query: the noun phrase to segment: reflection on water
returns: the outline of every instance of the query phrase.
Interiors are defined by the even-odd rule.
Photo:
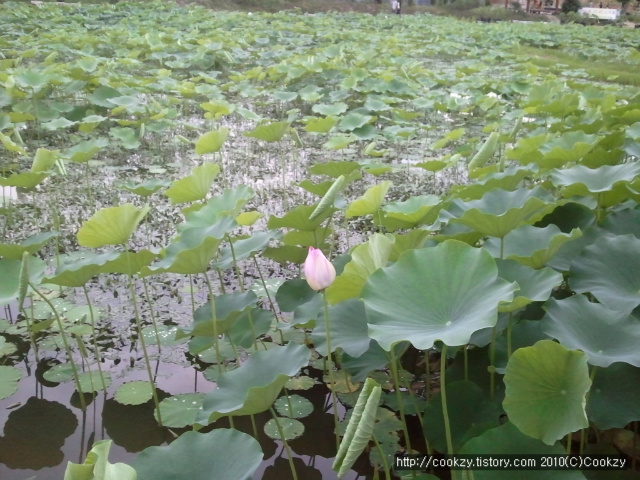
[[[67,438],[75,432],[79,422],[71,410],[60,403],[39,398],[31,397],[24,405],[10,413],[4,428],[4,436],[0,436],[0,462],[13,469],[26,469],[39,470],[45,467],[52,467],[61,463],[65,457],[61,450]]]

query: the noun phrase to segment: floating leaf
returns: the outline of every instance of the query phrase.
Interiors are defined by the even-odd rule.
[[[96,248],[108,245],[122,245],[126,244],[137,226],[146,215],[150,209],[148,205],[140,209],[131,204],[126,204],[116,207],[103,208],[93,215],[89,220],[85,221],[77,234],[78,242],[80,245],[92,248]]]
[[[14,394],[18,388],[18,382],[21,378],[22,374],[20,370],[14,367],[10,366],[0,366],[0,400],[7,398]]]
[[[109,387],[111,384],[111,378],[109,372],[104,372],[102,373],[104,380],[104,387],[101,379],[99,371],[95,370],[95,371],[86,372],[78,374],[78,378],[80,386],[80,390],[85,393],[97,392]]]
[[[169,186],[171,183],[170,181],[162,179],[152,179],[143,183],[137,184],[131,181],[120,184],[120,187],[125,189],[135,194],[144,198],[148,197],[162,188]]]
[[[277,412],[283,416],[293,418],[300,418],[307,417],[313,410],[313,404],[305,398],[299,395],[284,396],[277,399],[274,405]]]
[[[289,418],[278,418],[278,422],[282,430],[285,440],[292,440],[299,437],[304,433],[305,427],[300,421]],[[281,438],[279,431],[277,427],[276,420],[272,419],[264,425],[264,431],[267,436],[273,439],[280,440]]]
[[[163,399],[160,403],[160,412],[163,426],[171,428],[182,428],[195,424],[198,413],[202,410],[202,406],[205,394],[201,393],[188,393],[173,396]],[[154,414],[157,420],[157,411]]]
[[[588,426],[588,422],[585,411],[585,397],[591,385],[587,363],[587,357],[583,352],[569,350],[551,340],[541,340],[531,347],[520,348],[513,353],[507,365],[504,381],[506,388],[503,406],[511,422],[527,435],[541,440],[548,445],[552,445],[567,434]]]
[[[119,403],[125,405],[139,405],[148,402],[152,397],[152,389],[148,381],[131,381],[123,384],[115,391],[114,399]]]

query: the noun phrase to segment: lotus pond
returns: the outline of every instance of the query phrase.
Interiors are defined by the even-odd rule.
[[[2,242],[0,252],[0,477],[4,479],[354,478],[485,479],[634,479],[640,454],[640,141],[639,36],[631,30],[547,24],[479,24],[431,16],[256,14],[221,12],[157,2],[122,2],[111,6],[0,3],[0,130]],[[629,462],[625,471],[400,471],[393,467],[395,453],[498,454],[621,453]],[[337,275],[318,258],[302,269],[311,246],[325,253]],[[584,67],[539,61],[550,55],[571,56]]]

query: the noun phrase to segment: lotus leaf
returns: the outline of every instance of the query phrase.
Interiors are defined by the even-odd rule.
[[[484,249],[476,249],[460,242],[450,240],[434,247],[404,253],[395,264],[378,270],[369,277],[362,292],[368,319],[370,337],[374,339],[387,351],[397,342],[408,340],[418,349],[430,349],[438,339],[451,347],[467,344],[473,331],[496,325],[499,302],[511,302],[517,285],[498,278],[498,270],[493,259]]]

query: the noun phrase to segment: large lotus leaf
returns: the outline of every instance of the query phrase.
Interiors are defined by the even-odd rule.
[[[260,465],[264,456],[257,440],[246,434],[234,429],[216,429],[208,433],[187,432],[181,435],[168,446],[152,447],[146,448],[131,464],[136,471],[138,480],[174,480],[179,478],[229,480],[237,480],[250,478]]]
[[[358,357],[353,357],[344,353],[342,359],[342,366],[350,375],[352,381],[360,382],[365,380],[373,371],[382,369],[386,367],[390,361],[390,354],[386,351],[374,340],[370,340],[369,346],[368,350]],[[400,358],[409,345],[407,341],[395,344],[394,349],[396,358]]]
[[[103,265],[99,268],[99,273],[116,273],[133,276],[139,273],[143,268],[148,266],[156,259],[157,255],[146,249],[144,249],[137,252],[121,252],[116,259],[110,259]]]
[[[53,151],[43,148],[39,148],[36,152],[30,171],[33,173],[43,173],[48,172],[54,166],[55,162],[59,155],[59,150]]]
[[[571,168],[562,170],[555,170],[551,172],[552,183],[556,186],[565,187],[563,193],[565,197],[576,196],[580,196],[595,195],[613,190],[617,183],[629,183],[636,179],[640,174],[640,162],[633,162],[612,166],[606,165],[595,169],[591,169],[581,165],[577,165]]]
[[[308,254],[308,249],[303,247],[287,245],[277,247],[268,247],[263,251],[262,256],[266,258],[269,258],[283,265],[288,265],[288,263],[302,264],[305,260]]]
[[[225,333],[237,318],[246,310],[256,305],[257,297],[251,290],[245,293],[238,292],[219,295],[215,298],[216,324],[216,331],[213,327],[213,316],[210,302],[197,309],[194,314],[194,323],[192,328],[181,328],[182,331],[193,336],[211,336],[217,333],[219,335]],[[183,336],[178,334],[177,339]]]
[[[347,218],[372,214],[376,213],[383,205],[385,196],[392,185],[391,181],[385,181],[367,189],[367,191],[360,197],[352,202],[348,207],[345,214]]]
[[[395,240],[392,235],[373,234],[366,243],[356,246],[351,253],[351,259],[345,266],[343,271],[335,280],[332,285],[327,288],[326,292],[329,303],[336,304],[347,299],[359,296],[368,277],[377,270],[387,265],[393,244]]]
[[[109,131],[109,135],[121,141],[123,147],[130,150],[137,149],[140,145],[140,141],[135,129],[128,127],[112,127]],[[55,125],[56,129],[61,128],[67,126],[63,122]],[[54,125],[50,125],[49,129],[53,129]],[[53,124],[55,122],[49,122],[49,124]],[[119,97],[122,98],[127,98],[125,97]]]
[[[329,116],[325,117],[309,117],[306,121],[305,130],[310,133],[327,133],[335,126],[339,119],[339,117],[335,116]]]
[[[608,214],[601,225],[602,229],[615,235],[633,234],[636,238],[640,238],[640,207],[633,208],[628,208]]]
[[[347,103],[340,102],[330,104],[316,104],[312,107],[312,111],[319,114],[326,115],[339,115],[347,111],[348,107]]]
[[[311,301],[317,294],[317,292],[311,288],[305,280],[299,279],[291,279],[284,282],[278,290],[275,299],[281,311],[286,312],[292,312],[299,306]]]
[[[137,184],[130,180],[126,182],[121,184],[120,187],[125,189],[137,195],[145,198],[151,195],[156,192],[160,189],[168,186],[172,183],[170,181],[162,179],[152,179],[139,184]]]
[[[595,243],[584,248],[581,253],[571,264],[571,286],[578,293],[588,292],[595,296],[600,302],[612,309],[629,313],[640,304],[640,240],[631,234],[619,236],[602,236]]]
[[[533,454],[544,455],[561,455],[567,452],[560,443],[547,445],[522,433],[513,423],[508,422],[503,425],[493,428],[470,440],[463,447],[458,453],[468,455],[529,455]],[[585,476],[580,471],[574,470],[529,470],[520,469],[507,471],[485,470],[475,470],[471,472],[474,480],[585,480]]]
[[[167,247],[165,257],[161,260],[144,269],[142,273],[144,275],[166,272],[185,274],[191,274],[202,273],[206,271],[211,261],[217,253],[217,248],[226,234],[236,226],[236,222],[232,217],[224,215],[216,219],[215,223],[208,227],[198,228],[190,228],[182,232],[179,238],[175,240]]]
[[[225,189],[222,195],[211,197],[206,204],[196,211],[190,212],[186,215],[186,221],[178,226],[178,231],[181,232],[190,228],[199,227],[207,227],[213,224],[217,216],[226,215],[233,217],[237,216],[245,205],[254,195],[254,190],[244,185],[239,186],[231,189]]]
[[[274,313],[270,310],[254,307],[243,311],[235,320],[229,329],[227,334],[234,345],[247,349],[253,346],[257,338],[267,333],[275,319]]]
[[[543,143],[540,147],[540,151],[544,157],[536,162],[540,167],[546,169],[557,168],[570,162],[577,162],[585,156],[590,151],[591,151],[602,137],[595,135],[588,135],[581,131],[569,131],[556,138],[551,139]]]
[[[460,223],[485,235],[501,238],[517,227],[524,223],[532,224],[539,220],[556,206],[547,192],[541,187],[536,187],[531,190],[522,188],[512,192],[496,189],[488,192],[479,200],[474,200],[460,204],[458,200],[453,201],[462,211],[461,216],[450,218],[449,223]]]
[[[332,178],[337,178],[344,174],[347,178],[355,171],[360,170],[360,163],[349,161],[330,161],[332,162],[321,163],[317,163],[309,168],[309,173],[317,175],[326,175]]]
[[[19,294],[19,281],[22,263],[21,261],[12,259],[0,259],[0,306],[9,304],[15,301]],[[39,284],[47,266],[45,262],[36,257],[29,257],[28,264],[29,281],[35,285]]]
[[[243,133],[245,136],[259,139],[268,142],[279,142],[289,129],[290,122],[286,121],[281,121],[279,122],[274,122],[267,124],[258,125],[253,131]]]
[[[33,254],[37,252],[41,247],[51,239],[58,236],[60,232],[54,231],[46,232],[33,235],[25,239],[18,244],[0,244],[0,256],[9,259],[21,260],[24,253]]]
[[[548,445],[552,445],[567,434],[589,426],[585,411],[586,395],[591,385],[589,375],[586,355],[578,351],[571,351],[559,344],[549,340],[542,340],[530,347],[520,348],[514,352],[508,362],[504,379],[506,389],[503,407],[511,422],[525,434],[541,440]]]
[[[520,185],[523,179],[533,176],[535,169],[517,165],[513,165],[501,172],[497,172],[489,174],[471,185],[465,186],[454,186],[451,191],[455,193],[456,198],[463,200],[474,200],[482,198],[486,192],[496,189],[500,189],[510,191],[517,189]]]
[[[266,227],[270,229],[281,228],[290,228],[305,231],[316,231],[320,226],[335,210],[332,208],[328,209],[319,216],[312,220],[308,219],[317,207],[318,203],[309,206],[305,205],[301,205],[286,213],[283,217],[279,218],[274,216],[270,216]]]
[[[539,228],[529,225],[523,225],[510,232],[504,237],[503,242],[495,238],[488,239],[483,246],[496,258],[504,258],[516,260],[520,263],[535,269],[539,269],[546,265],[564,244],[582,236],[582,232],[578,229],[574,229],[569,233],[562,233],[556,225],[551,224],[543,228]]]
[[[382,225],[389,230],[410,229],[422,224],[431,224],[436,220],[441,202],[440,198],[436,195],[423,195],[411,197],[409,200],[401,202],[392,202],[383,207],[384,217],[382,220]],[[379,219],[374,216],[374,223],[378,223]]]
[[[389,261],[396,262],[401,255],[406,252],[414,249],[423,247],[429,234],[429,230],[419,229],[415,229],[403,234],[394,233],[393,236],[395,240],[392,246],[391,252],[389,256]]]
[[[630,423],[640,419],[640,369],[624,363],[615,363],[604,369],[598,369],[594,378],[586,409],[589,420],[602,430],[607,430],[613,428],[623,428]]]
[[[488,429],[498,427],[501,410],[496,401],[491,401],[481,388],[472,382],[463,380],[446,384],[447,407],[450,414],[450,428],[453,446],[453,451],[457,452],[470,439],[479,435]],[[423,427],[425,436],[429,442],[431,447],[440,452],[447,452],[447,447],[445,429],[442,408],[442,399],[441,392],[437,392],[429,401],[423,415]]]
[[[477,249],[460,242],[449,240],[435,247],[422,249],[405,253],[395,264],[377,271],[369,277],[362,292],[368,319],[370,337],[376,340],[385,350],[389,350],[393,344],[404,340],[409,341],[418,349],[429,350],[437,339],[450,346],[456,346],[468,343],[472,332],[496,325],[499,302],[511,302],[517,285],[498,278],[498,272],[493,258],[483,249]]]
[[[26,153],[25,149],[21,147],[12,140],[9,136],[5,135],[0,131],[0,141],[3,145],[8,151],[17,152],[22,155],[25,155]]]
[[[56,269],[55,276],[46,278],[45,282],[57,285],[71,287],[80,287],[86,284],[89,280],[100,272],[100,267],[106,263],[119,258],[119,252],[115,251],[104,252],[99,254],[91,252],[87,252],[80,258],[76,260],[62,265]]]
[[[637,347],[637,340],[640,336],[640,323],[637,318],[626,313],[612,310],[601,304],[591,302],[583,295],[578,295],[558,301],[550,298],[546,308],[547,312],[542,321],[543,331],[550,336],[557,339],[568,348],[582,350],[588,357],[589,364],[603,367],[607,367],[615,362],[625,362],[640,368],[640,351]]]
[[[551,339],[542,330],[540,321],[526,320],[521,320],[512,326],[510,335],[511,347],[511,353],[521,348],[532,346],[538,341],[546,339]],[[495,344],[495,350],[494,365],[498,373],[504,374],[507,363],[510,356],[508,349],[509,340],[506,335],[502,335],[497,340]]]
[[[348,354],[353,357],[358,357],[369,349],[370,339],[368,335],[367,319],[363,302],[353,298],[334,306],[329,307],[329,320],[332,349],[342,348]],[[311,336],[315,349],[323,356],[328,355],[326,344],[326,332],[324,318],[324,310],[318,316],[315,327]]]
[[[196,141],[195,148],[196,154],[200,155],[217,152],[221,148],[228,137],[230,131],[228,127],[223,127],[216,131],[210,131],[199,137],[200,138]]]
[[[65,151],[63,155],[64,157],[73,162],[80,163],[88,162],[102,148],[108,146],[108,140],[101,138],[95,138],[81,142]]]
[[[31,189],[40,184],[43,180],[49,176],[49,173],[22,172],[13,174],[11,176],[4,178],[0,178],[0,186],[6,187],[13,186],[27,189]]]
[[[104,480],[137,480],[136,471],[129,465],[122,463],[117,463],[113,464],[108,462],[108,458],[112,440],[102,440],[94,443],[83,464],[78,464],[68,461],[64,476],[64,480],[93,480],[97,479]]]
[[[131,204],[125,204],[120,206],[101,209],[92,216],[89,220],[85,221],[77,234],[78,243],[82,246],[96,248],[108,245],[119,245],[126,244],[137,226],[148,212],[150,208],[148,205],[140,209]]]
[[[297,374],[309,361],[312,352],[305,346],[290,343],[285,346],[276,346],[266,351],[260,351],[253,354],[245,364],[233,371],[222,373],[219,377],[217,382],[218,388],[208,393],[205,398],[202,410],[198,416],[198,423],[205,425],[221,417],[229,415],[247,415],[260,413],[270,408],[289,378]]]
[[[249,238],[241,239],[233,241],[233,252],[230,247],[225,247],[220,250],[220,255],[219,260],[215,263],[215,267],[224,270],[233,265],[234,257],[236,262],[243,260],[265,249],[271,240],[278,239],[282,235],[278,232],[270,230],[267,231],[255,232]]]
[[[200,166],[194,167],[190,175],[184,178],[174,181],[171,187],[163,193],[170,199],[172,205],[200,200],[205,198],[209,192],[214,181],[220,170],[220,165],[208,162]]]
[[[377,118],[373,116],[366,115],[356,112],[350,112],[342,118],[338,126],[338,130],[350,132],[364,126]]]
[[[17,391],[18,387],[18,383],[22,376],[21,371],[15,367],[9,366],[0,365],[0,400],[4,399],[12,395]]]
[[[499,277],[511,282],[516,282],[520,288],[515,294],[514,300],[509,304],[499,306],[499,312],[511,312],[519,309],[534,301],[546,301],[550,296],[553,289],[561,284],[563,280],[563,275],[550,268],[545,268],[536,270],[512,260],[506,260],[496,259]]]

